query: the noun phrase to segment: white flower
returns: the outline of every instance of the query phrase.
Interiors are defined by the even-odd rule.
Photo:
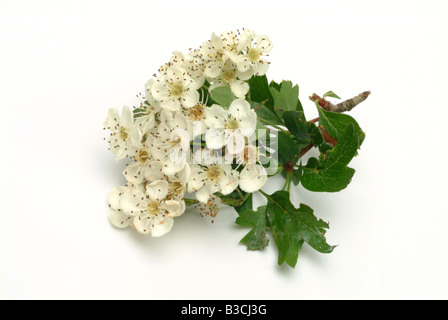
[[[139,233],[146,234],[150,234],[154,237],[160,237],[170,231],[174,223],[173,218],[182,215],[185,210],[185,205],[184,201],[176,200],[166,200],[169,190],[169,185],[167,181],[159,180],[147,185],[145,193],[135,189],[124,193],[121,199],[121,206],[124,214],[134,217],[133,222],[134,226]]]
[[[104,129],[107,129],[111,131],[109,143],[110,145],[110,150],[117,155],[117,160],[123,159],[134,152],[136,146],[141,142],[142,134],[133,121],[133,112],[127,107],[123,107],[122,115],[120,115],[116,109],[110,109],[107,117],[104,123]]]
[[[219,75],[220,80],[214,82],[212,86],[210,86],[210,91],[217,87],[224,85],[228,85],[235,96],[239,98],[244,99],[249,90],[249,86],[246,80],[250,79],[253,75],[252,69],[249,69],[244,72],[239,71],[236,64],[230,61],[227,61],[222,68],[220,76]]]
[[[200,215],[203,217],[207,216],[212,218],[216,217],[220,210],[222,206],[222,199],[215,195],[212,195],[207,203],[200,203],[194,206],[199,209]]]
[[[145,85],[146,99],[141,105],[138,110],[134,111],[136,116],[135,123],[139,128],[142,133],[145,134],[151,131],[157,125],[155,120],[156,116],[161,110],[160,103],[153,98],[151,94],[151,89],[155,81],[151,78]]]
[[[257,122],[257,115],[248,102],[242,99],[236,99],[231,104],[228,111],[218,105],[214,105],[205,111],[206,117],[205,121],[208,127],[215,130],[208,130],[205,136],[207,147],[211,149],[219,149],[226,145],[229,152],[235,154],[240,153],[243,149],[245,145],[245,138],[249,138],[255,133]],[[220,130],[224,130],[224,138],[219,133]]]
[[[253,68],[255,74],[260,76],[265,75],[269,67],[269,63],[262,57],[271,51],[273,46],[271,41],[270,41],[269,37],[262,35],[256,35],[253,31],[247,30],[242,33],[240,39],[238,46],[238,50],[243,52],[246,54],[238,56],[238,68],[241,72],[245,72]]]
[[[123,172],[124,175],[129,182],[137,184],[142,183],[144,180],[153,181],[161,179],[164,176],[162,172],[162,164],[156,161],[152,158],[151,153],[149,149],[146,144],[141,143],[139,147],[136,149],[135,153],[130,156],[134,161],[134,162],[127,165]],[[147,143],[152,143],[150,142],[154,139],[149,135]]]
[[[231,164],[220,164],[221,160],[219,157],[214,156],[214,152],[206,149],[204,150],[198,150],[199,155],[195,154],[195,159],[202,159],[207,158],[207,160],[199,165],[192,165],[190,178],[188,182],[188,192],[196,192],[197,200],[203,203],[207,203],[209,200],[211,195],[218,192],[224,195],[227,195],[233,192],[237,187],[239,182],[238,179],[238,172],[232,169]]]
[[[109,196],[109,206],[113,211],[110,212],[109,217],[110,220],[113,225],[119,228],[125,228],[129,227],[132,222],[133,218],[122,211],[121,206],[121,200],[124,193],[130,189],[128,187],[118,186],[112,190]]]
[[[189,178],[190,180],[191,173],[191,169],[189,165],[188,165],[184,167],[184,169],[177,173],[173,176],[167,176],[166,178],[169,184],[168,187],[168,195],[167,197],[172,200],[177,199],[183,199],[184,195],[187,191],[187,185]]]
[[[248,193],[253,193],[259,190],[264,186],[268,179],[266,170],[260,163],[259,156],[259,152],[258,148],[252,145],[247,145],[241,153],[237,155],[236,159],[238,164],[243,165],[243,169],[240,173],[240,178],[239,185],[242,190]]]
[[[204,60],[206,65],[204,72],[205,76],[213,79],[219,76],[224,65],[229,59],[235,62],[237,61],[237,53],[238,42],[236,34],[232,32],[227,32],[219,36],[213,33],[210,41],[204,42],[200,49],[200,53]]]
[[[184,109],[183,113],[187,119],[188,125],[192,139],[194,139],[199,136],[205,133],[207,126],[205,121],[206,117],[206,112],[207,107],[204,103],[200,102],[195,107],[188,109]]]
[[[171,111],[180,111],[182,107],[187,108],[192,108],[199,102],[199,94],[197,90],[199,89],[200,85],[187,75],[186,72],[174,67],[169,67],[163,75],[158,78],[151,88],[151,93],[154,98],[159,101],[162,108]]]
[[[162,172],[167,175],[173,175],[182,170],[187,164],[188,159],[190,155],[190,146],[191,136],[186,117],[180,113],[173,113],[164,109],[160,114],[160,122],[158,125],[158,132],[154,134],[154,138],[152,142],[148,144],[154,159],[163,164]]]

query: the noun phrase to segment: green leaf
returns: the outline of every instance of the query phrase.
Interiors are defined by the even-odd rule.
[[[213,100],[214,101],[218,104],[227,109],[228,109],[230,105],[236,98],[229,87],[227,86],[222,86],[215,88],[212,90],[210,95]]]
[[[238,207],[234,207],[237,212],[237,213],[241,213],[241,212],[249,210],[253,210],[253,194],[250,194],[246,200],[242,205]]]
[[[254,76],[248,81],[250,88],[250,101],[261,103],[265,101],[265,106],[274,112],[274,102],[268,83],[267,78],[264,74],[264,76]]]
[[[324,142],[324,140],[321,132],[314,123],[304,121],[303,112],[293,111],[287,111],[283,113],[283,119],[288,130],[294,135],[297,141],[298,145],[301,150],[308,146],[312,142],[314,146],[318,146]]]
[[[240,213],[238,218],[236,219],[236,223],[241,226],[246,227],[250,227],[253,229],[239,242],[246,245],[249,250],[261,250],[269,245],[269,239],[266,235],[268,228],[268,221],[266,213],[266,206],[260,206],[257,211],[250,210],[246,210]]]
[[[343,136],[350,125],[353,124],[353,125],[358,136],[358,148],[360,148],[365,138],[365,134],[360,127],[356,120],[350,116],[346,114],[332,112],[323,110],[316,102],[319,114],[319,124],[324,127],[329,134],[334,138],[339,141]]]
[[[299,252],[305,242],[320,253],[331,253],[335,247],[327,244],[325,236],[326,230],[330,227],[327,223],[315,217],[311,208],[301,203],[300,208],[296,208],[291,204],[289,192],[279,191],[268,197],[267,214],[271,230],[279,252],[278,262],[280,265],[286,262],[290,266],[294,268],[298,259]]]
[[[331,150],[325,154],[321,154],[320,159],[310,158],[307,164],[303,169],[303,174],[301,180],[302,185],[308,190],[318,192],[337,192],[346,188],[350,182],[355,172],[355,170],[347,166],[354,156],[356,155],[358,146],[358,135],[353,124],[350,124],[344,136],[340,137],[338,144]]]
[[[293,86],[292,81],[283,81],[281,85],[279,90],[274,86],[271,87],[271,91],[274,101],[275,106],[285,111],[303,111],[301,104],[298,97],[299,95],[299,89],[298,85]],[[303,120],[305,120],[304,116],[302,113]]]
[[[328,97],[336,98],[337,99],[342,99],[332,91],[328,91],[330,92],[325,93],[323,97],[323,98]]]
[[[302,165],[300,162],[299,168],[295,168],[293,172],[292,181],[296,186],[300,184],[301,179],[303,171]],[[281,173],[284,178],[288,177],[287,176],[287,171],[285,168]]]
[[[256,102],[251,102],[251,105],[252,109],[255,109],[259,120],[262,119],[270,123],[270,124],[279,125],[284,125],[283,123],[275,112],[265,105],[260,105],[260,103]]]
[[[298,161],[300,157],[300,150],[299,145],[295,142],[291,136],[283,132],[278,132],[278,157],[279,163],[285,167],[289,167],[295,165]]]

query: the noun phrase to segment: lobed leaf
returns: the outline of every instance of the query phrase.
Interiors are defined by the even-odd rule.
[[[355,170],[347,166],[357,152],[359,139],[354,124],[350,124],[344,136],[341,136],[337,145],[325,154],[321,154],[320,159],[310,158],[307,164],[303,169],[303,174],[301,178],[302,185],[308,190],[318,192],[337,192],[346,188],[350,182],[355,172]]]
[[[280,265],[286,262],[290,266],[294,268],[298,259],[299,252],[305,242],[320,253],[331,253],[335,247],[327,244],[325,236],[326,229],[330,228],[327,223],[315,217],[311,208],[301,203],[300,208],[296,208],[290,203],[289,193],[285,191],[278,191],[270,196],[268,200],[267,213],[271,230],[279,252],[278,262]]]
[[[239,242],[247,246],[248,250],[261,250],[269,245],[269,239],[266,234],[269,227],[267,226],[269,225],[266,213],[266,206],[261,206],[255,211],[251,210],[247,210],[239,212],[239,216],[236,220],[237,224],[244,227],[250,227],[253,229]]]

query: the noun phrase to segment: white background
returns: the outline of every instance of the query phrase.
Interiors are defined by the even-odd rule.
[[[7,299],[386,299],[446,299],[448,284],[447,130],[446,125],[448,76],[448,1],[140,1],[0,1],[0,298]],[[212,34],[244,27],[269,35],[274,43],[268,77],[277,80],[288,79],[300,85],[300,96],[308,117],[316,117],[316,109],[307,96],[332,90],[345,99],[371,89],[372,95],[351,113],[368,135],[359,155],[350,165],[358,171],[346,191],[334,194],[308,192],[300,187],[294,190],[293,201],[311,205],[318,217],[330,222],[329,243],[339,245],[332,255],[322,255],[305,246],[295,269],[277,265],[277,252],[274,243],[262,252],[249,252],[238,242],[249,230],[235,225],[236,212],[224,209],[213,224],[195,215],[186,214],[177,220],[171,233],[158,239],[144,237],[131,230],[119,231],[108,223],[107,197],[110,190],[124,181],[120,173],[123,168],[107,150],[102,124],[109,108],[135,105],[138,101],[135,96],[159,66],[168,60],[172,51],[197,47]],[[274,179],[264,189],[272,193],[284,183]]]

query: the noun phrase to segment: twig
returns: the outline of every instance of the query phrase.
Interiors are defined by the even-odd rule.
[[[347,112],[351,110],[366,99],[371,93],[370,91],[366,91],[351,99],[349,99],[345,101],[335,105],[321,97],[316,94],[313,94],[309,99],[315,102],[317,101],[320,106],[325,110],[328,111],[341,113],[343,112]]]
[[[327,143],[334,147],[335,146],[337,145],[338,141],[329,134],[323,126],[319,126],[319,130],[320,129],[324,139]]]

